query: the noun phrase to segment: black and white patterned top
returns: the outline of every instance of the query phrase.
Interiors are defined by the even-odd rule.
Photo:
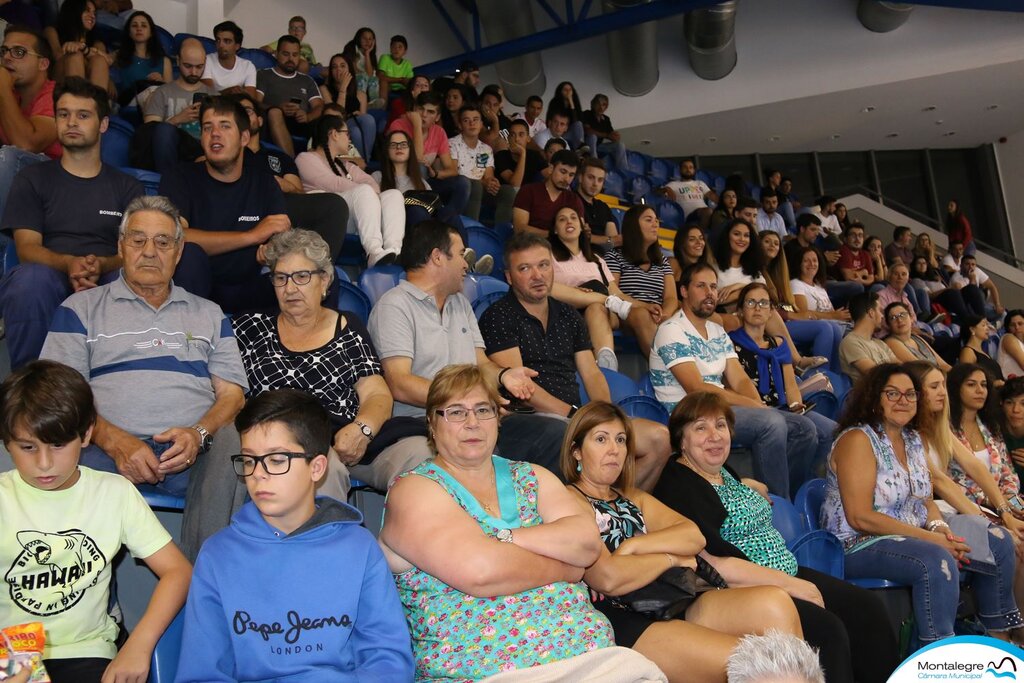
[[[382,368],[368,332],[355,315],[343,313],[339,317],[334,337],[325,345],[314,350],[298,352],[289,350],[281,343],[276,316],[256,313],[239,315],[232,322],[250,386],[247,398],[251,398],[267,390],[293,388],[308,392],[316,398],[329,413],[335,431],[351,422],[359,411],[359,399],[354,385],[364,377],[382,374]],[[342,319],[347,323],[342,330]]]
[[[627,295],[643,302],[661,305],[664,301],[665,277],[673,275],[667,258],[663,257],[660,262],[651,264],[648,271],[627,261],[619,249],[613,249],[606,252],[605,259],[610,270],[618,276],[618,285],[621,291]]]

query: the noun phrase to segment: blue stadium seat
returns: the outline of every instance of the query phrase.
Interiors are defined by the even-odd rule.
[[[709,186],[709,187],[713,186],[714,180],[713,174],[703,169],[696,170],[695,177],[696,179],[703,182]]]
[[[460,216],[460,218],[464,227],[470,227],[468,226],[479,227],[487,227],[478,220],[471,218],[467,216]]]
[[[651,182],[644,176],[636,176],[629,181],[628,188],[628,193],[634,202],[638,202],[640,198],[651,192],[653,188]]]
[[[504,246],[492,229],[486,227],[466,226],[466,230],[468,241],[468,246],[474,249],[478,258],[485,254],[492,255],[494,262],[492,273],[501,280],[504,276],[503,254]]]
[[[271,54],[257,48],[243,48],[238,51],[238,56],[247,59],[253,63],[257,70],[274,67],[276,64],[276,58]]]
[[[509,291],[509,285],[503,281],[491,276],[469,273],[464,277],[463,293],[470,302],[474,302],[479,299],[493,293],[497,293],[503,295]]]
[[[657,215],[662,226],[678,229],[684,225],[684,216],[682,208],[676,202],[669,200],[657,204],[655,208]]]
[[[805,531],[802,516],[789,500],[774,494],[769,494],[769,498],[772,505],[772,523],[788,544],[797,540]]]
[[[646,175],[648,171],[650,163],[652,159],[650,156],[634,151],[627,151],[626,160],[627,158],[627,170],[635,174],[642,175]]]
[[[505,296],[505,292],[494,291],[473,300],[472,304],[475,317],[479,320],[487,309],[491,305]]]
[[[335,262],[339,265],[360,267],[365,267],[367,263],[367,257],[357,234],[346,233],[342,248]]]
[[[177,53],[174,41],[172,34],[161,26],[154,26],[157,36],[166,55],[172,59],[174,63],[174,57]]]
[[[761,187],[756,185],[750,184],[748,182],[748,188],[753,199],[759,202],[761,195]]]
[[[151,171],[128,167],[121,167],[120,170],[129,175],[135,178],[144,186],[145,194],[151,196],[155,196],[159,194],[159,187],[161,179],[161,174]]]
[[[612,402],[618,403],[621,400],[638,394],[638,389],[636,383],[629,377],[621,373],[605,368],[600,369],[605,378],[608,385]],[[587,393],[580,375],[577,373],[576,377],[580,392],[580,398],[582,403],[587,403],[590,399]]]
[[[368,296],[355,284],[348,282],[338,281],[338,300],[337,305],[339,310],[344,310],[349,311],[359,317],[361,322],[365,324],[368,320],[372,304]]]
[[[621,235],[621,229],[623,217],[624,217],[626,212],[624,209],[615,207],[610,209],[617,226]]]
[[[121,118],[114,116],[109,119],[107,131],[102,135],[101,144],[101,160],[105,163],[118,167],[130,167],[130,150],[135,130],[131,124]]]
[[[216,45],[214,39],[212,38],[185,33],[179,33],[173,36],[174,45],[173,54],[177,55],[179,53],[181,45],[185,39],[192,38],[199,40],[202,44],[206,53],[209,54],[216,52]]]
[[[664,159],[656,158],[651,161],[650,169],[648,174],[650,178],[660,186],[668,182],[672,177],[676,165]]]
[[[510,222],[504,222],[502,223],[495,223],[493,230],[499,242],[503,244],[511,237],[514,232],[513,224]]]
[[[339,266],[335,265],[334,267],[335,279],[340,282],[351,282],[351,279],[347,273]]]
[[[669,420],[669,416],[668,412],[662,404],[652,397],[637,394],[624,398],[617,403],[631,418],[639,418],[646,419],[663,424],[667,426]]]
[[[616,170],[612,169],[607,172],[603,188],[603,193],[620,198],[625,198],[625,180],[622,174]]]
[[[715,190],[716,193],[720,194],[725,188],[725,176],[712,175],[712,181],[714,182],[708,184]]]
[[[656,397],[652,383],[648,372],[643,372],[637,382],[638,390],[640,395],[652,397]]]
[[[7,243],[4,252],[3,271],[4,275],[20,263],[17,254],[13,239]]]
[[[367,269],[359,276],[358,286],[368,297],[372,306],[388,291],[398,285],[404,272],[401,266],[395,265],[387,265],[383,266],[375,266]]]
[[[155,647],[152,655],[148,683],[173,683],[177,673],[182,638],[184,617],[184,609],[182,609],[168,626]]]
[[[156,487],[148,484],[140,484],[136,486],[151,509],[162,510],[174,510],[179,511],[184,509],[186,499],[182,496],[174,496],[158,490]]]
[[[835,536],[825,530],[817,530],[805,533],[793,542],[786,545],[796,558],[798,566],[811,568],[839,579],[845,579],[845,557],[842,545]]]

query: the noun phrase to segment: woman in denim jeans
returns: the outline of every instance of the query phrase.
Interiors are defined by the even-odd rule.
[[[961,569],[971,571],[969,580],[974,589],[980,622],[994,638],[1018,641],[1024,637],[1021,617],[1013,596],[1014,549],[1009,535],[989,535],[988,540],[994,561],[988,570],[972,569],[968,554],[972,549],[948,528],[932,498],[932,486],[924,447],[917,429],[917,406],[921,389],[917,380],[898,364],[882,364],[873,368],[855,390],[839,425],[841,432],[831,454],[827,476],[826,498],[821,511],[822,526],[836,535],[846,548],[846,578],[880,577],[911,586],[912,604],[919,637],[922,644],[952,636],[959,598]]]

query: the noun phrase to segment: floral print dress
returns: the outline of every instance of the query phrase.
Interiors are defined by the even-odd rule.
[[[1020,492],[1020,482],[1007,451],[1006,445],[1002,438],[995,437],[979,418],[976,418],[989,458],[988,468],[1005,498],[1011,498]],[[967,496],[973,501],[980,504],[989,504],[980,486],[964,472],[955,459],[950,459],[949,472],[952,479],[964,488]],[[953,435],[970,450],[974,451],[965,433],[958,428],[953,428]]]
[[[611,626],[605,617],[592,607],[584,584],[557,582],[512,595],[478,598],[463,593],[415,567],[394,577],[412,636],[417,681],[472,681],[503,672],[551,663],[614,645]],[[492,537],[499,529],[535,526],[543,522],[537,508],[538,481],[531,464],[492,456],[503,518],[489,516],[466,489],[431,460],[400,476],[423,476],[437,483]]]

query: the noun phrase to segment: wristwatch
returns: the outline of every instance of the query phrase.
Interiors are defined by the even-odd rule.
[[[495,535],[496,539],[503,543],[513,543],[513,533],[511,529],[499,529]]]
[[[212,447],[213,439],[211,434],[206,428],[199,424],[195,424],[191,428],[197,432],[201,436],[201,441],[199,451],[200,454],[205,454]]]
[[[373,430],[369,426],[362,422],[358,420],[354,420],[354,422],[360,429],[362,433],[366,437],[368,441],[372,441],[374,437]]]

